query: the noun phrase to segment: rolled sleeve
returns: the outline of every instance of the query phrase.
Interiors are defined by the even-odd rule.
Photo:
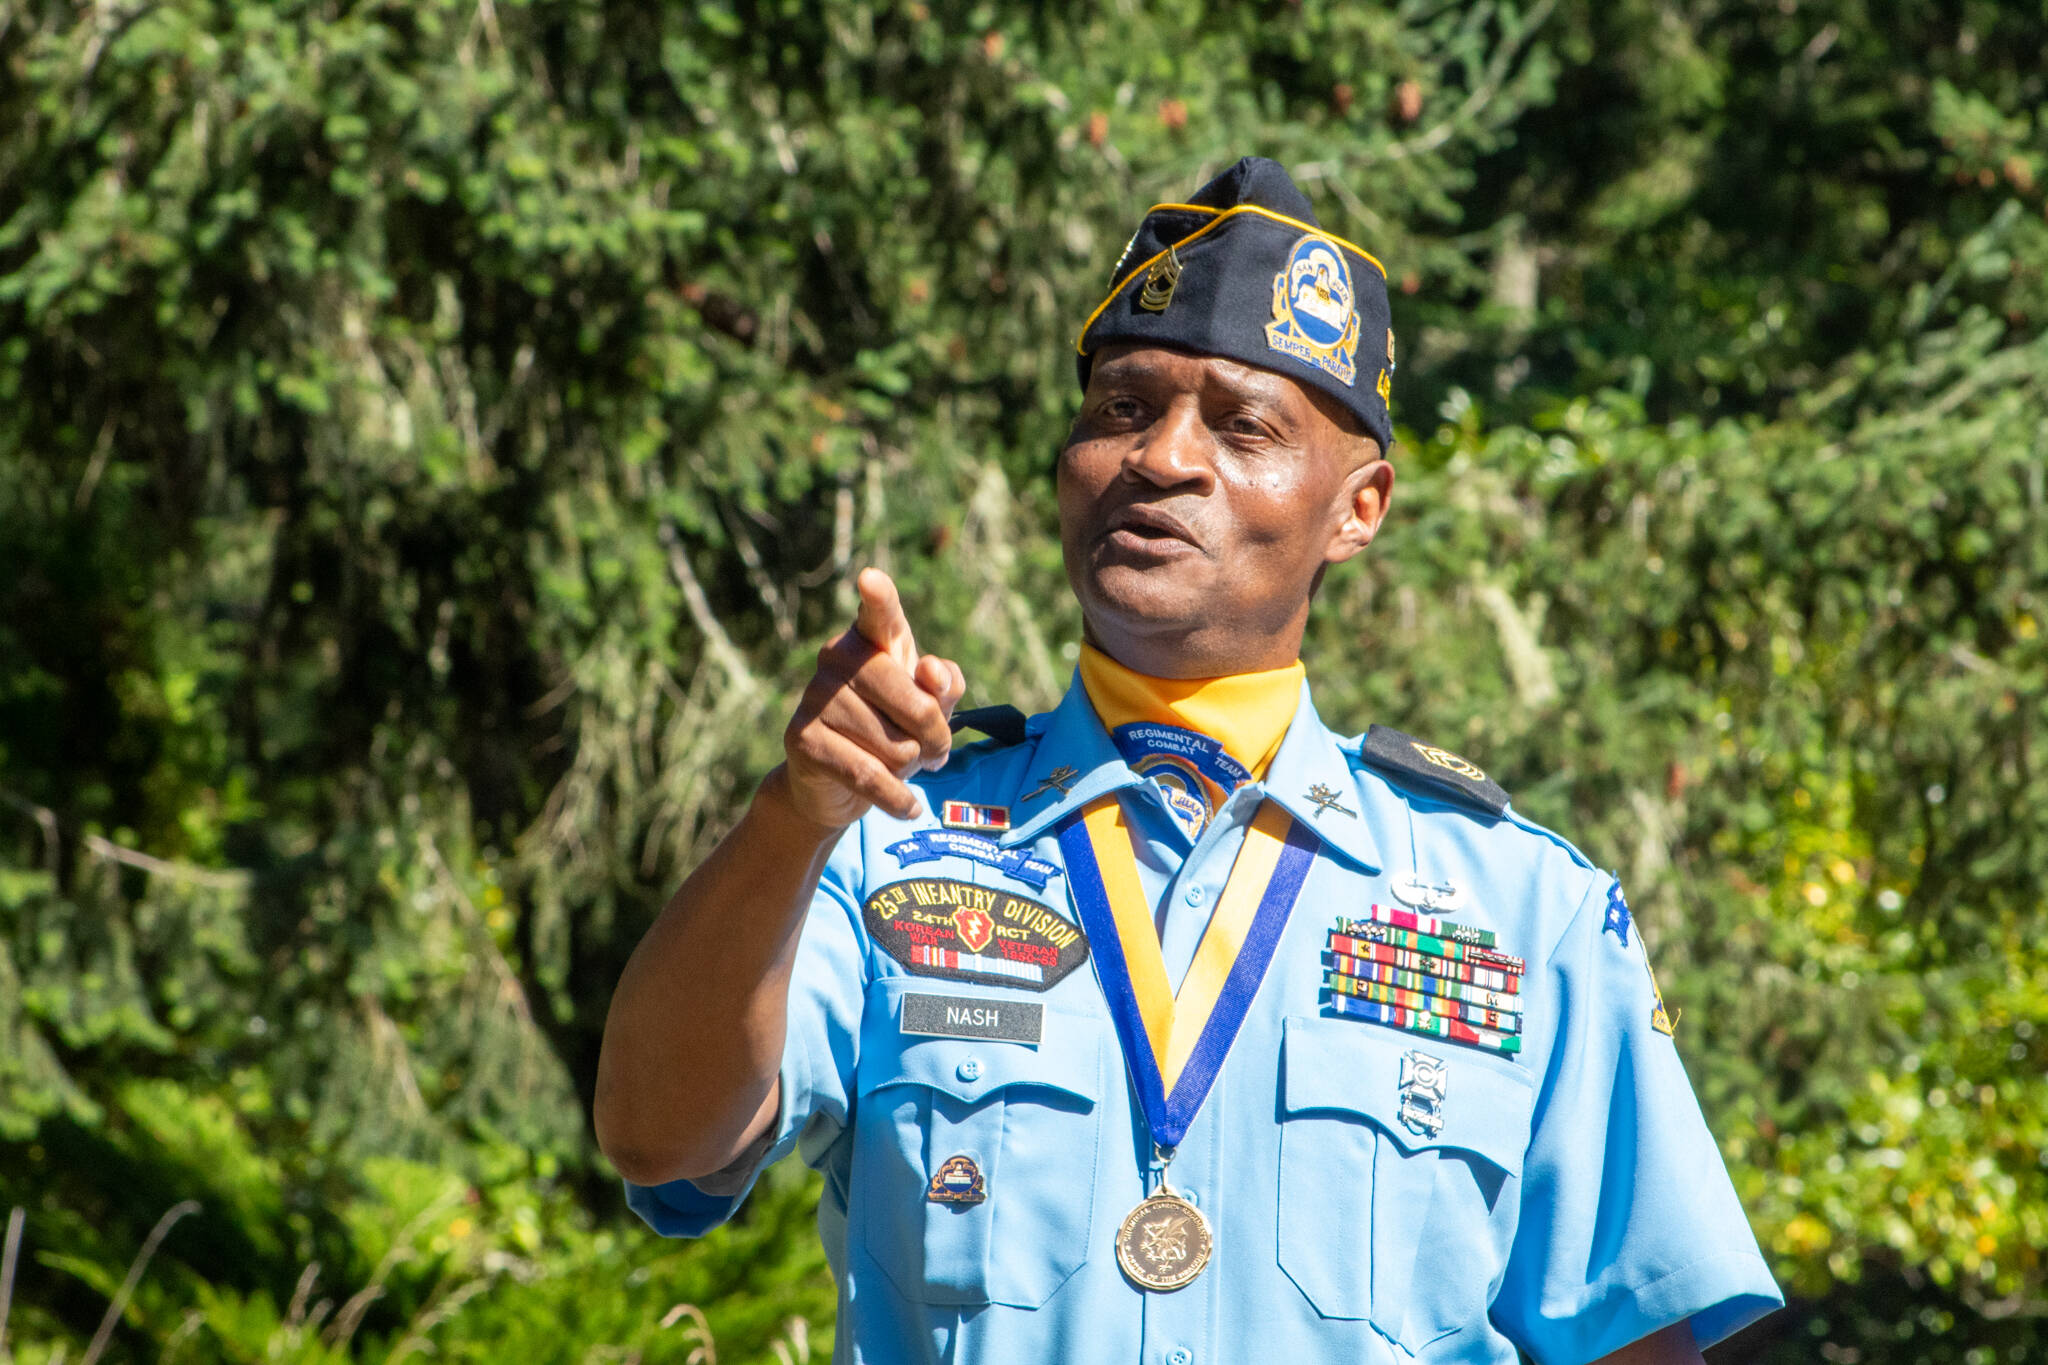
[[[1782,1304],[1670,1037],[1652,1023],[1660,1007],[1645,950],[1632,924],[1625,939],[1611,925],[1606,906],[1612,883],[1601,878],[1589,892],[1550,962],[1561,1011],[1525,1162],[1521,1216],[1493,1316],[1504,1332],[1543,1365],[1582,1365],[1679,1321],[1690,1320],[1698,1345],[1707,1347]]]
[[[779,1073],[779,1111],[768,1142],[757,1145],[731,1167],[701,1181],[679,1180],[649,1187],[626,1182],[627,1205],[660,1234],[679,1237],[699,1237],[729,1219],[742,1204],[762,1171],[797,1148],[813,1163],[830,1148],[848,1122],[862,1011],[871,970],[860,920],[859,889],[864,883],[859,825],[845,834],[826,865],[802,927],[788,994],[785,1043]]]

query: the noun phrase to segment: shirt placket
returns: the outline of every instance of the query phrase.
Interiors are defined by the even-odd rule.
[[[1166,1172],[1167,1182],[1202,1213],[1217,1241],[1208,1268],[1186,1287],[1169,1293],[1143,1293],[1143,1333],[1139,1357],[1143,1365],[1203,1365],[1216,1359],[1212,1346],[1229,1252],[1222,1243],[1229,1198],[1219,1174],[1227,1168],[1227,1154],[1219,1149],[1221,1127],[1213,1118],[1230,1104],[1228,1072],[1220,1076]],[[1256,784],[1247,784],[1231,796],[1190,850],[1167,885],[1162,950],[1169,977],[1176,989],[1190,966],[1223,891],[1250,820],[1265,797]]]
[[[1169,980],[1176,990],[1190,967],[1225,887],[1247,827],[1264,796],[1255,784],[1246,784],[1226,801],[1166,886],[1161,949]]]

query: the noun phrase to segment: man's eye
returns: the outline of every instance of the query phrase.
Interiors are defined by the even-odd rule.
[[[1132,420],[1140,416],[1141,406],[1134,398],[1115,398],[1107,401],[1100,410],[1105,417],[1118,420]]]

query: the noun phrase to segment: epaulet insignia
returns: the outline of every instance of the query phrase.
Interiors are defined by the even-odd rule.
[[[1474,764],[1446,750],[1423,743],[1408,734],[1379,725],[1371,725],[1362,744],[1362,759],[1370,766],[1412,778],[1439,794],[1499,817],[1507,811],[1508,794]]]
[[[949,723],[954,733],[966,728],[976,730],[1004,745],[1015,745],[1023,742],[1027,738],[1026,717],[1015,706],[1000,704],[954,712]]]

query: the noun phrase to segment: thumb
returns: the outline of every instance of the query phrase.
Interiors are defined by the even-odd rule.
[[[875,648],[893,657],[908,670],[914,667],[918,657],[912,631],[893,580],[883,571],[870,567],[862,571],[855,581],[860,603],[854,629]]]
[[[949,718],[965,692],[964,672],[955,662],[935,655],[925,655],[920,658],[914,676],[919,685],[937,700],[944,714]]]

